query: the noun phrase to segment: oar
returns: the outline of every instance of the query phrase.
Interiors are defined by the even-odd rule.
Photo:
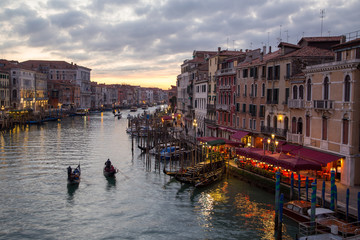
[[[123,175],[125,175],[123,176],[127,179],[130,179],[130,177],[129,177],[121,171],[118,169],[117,168],[118,172],[119,172]]]

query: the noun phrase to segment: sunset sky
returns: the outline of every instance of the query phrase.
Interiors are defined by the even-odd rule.
[[[360,0],[333,1],[305,0],[301,1],[283,0],[274,0],[270,1],[260,0],[247,1],[241,0],[122,0],[50,0],[46,1],[28,0],[1,0],[0,17],[1,34],[0,41],[0,53],[2,59],[23,61],[28,60],[63,60],[87,67],[92,69],[91,80],[101,83],[124,83],[146,87],[157,87],[165,89],[176,84],[176,77],[180,72],[180,66],[185,59],[192,58],[192,50],[211,50],[216,51],[218,47],[231,49],[255,49],[267,45],[275,49],[280,40],[296,44],[304,36],[321,36],[321,18],[320,10],[324,8],[322,36],[341,35],[360,30],[359,14]]]

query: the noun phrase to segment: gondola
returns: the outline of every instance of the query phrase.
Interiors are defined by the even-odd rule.
[[[68,183],[71,184],[79,184],[80,182],[81,171],[80,164],[79,164],[73,171],[69,165],[68,170]]]
[[[106,165],[103,170],[103,173],[105,177],[114,177],[115,175],[118,171],[112,164],[110,167],[106,167]]]

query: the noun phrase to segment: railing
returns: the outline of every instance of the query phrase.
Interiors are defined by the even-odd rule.
[[[229,111],[230,110],[230,106],[229,105],[221,104],[217,104],[216,106],[216,110],[222,110]]]
[[[286,138],[288,142],[296,143],[301,145],[303,144],[303,140],[304,140],[303,134],[295,134],[288,132],[287,131],[287,136]]]
[[[216,104],[207,104],[207,110],[210,111],[216,111]]]
[[[317,109],[333,109],[334,107],[334,101],[332,100],[314,100],[314,108]]]
[[[229,85],[222,86],[224,85],[220,86],[219,87],[220,90],[227,89],[225,90],[230,89],[231,89],[231,86]]]
[[[304,107],[304,100],[302,99],[288,99],[288,107],[290,108],[303,109]]]
[[[287,129],[274,128],[274,127],[261,126],[261,132],[267,134],[275,134],[276,136],[285,137],[286,137]]]

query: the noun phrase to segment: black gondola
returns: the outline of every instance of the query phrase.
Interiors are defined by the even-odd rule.
[[[69,165],[68,170],[68,183],[73,184],[79,184],[80,182],[81,171],[80,164],[74,169],[73,171]]]

